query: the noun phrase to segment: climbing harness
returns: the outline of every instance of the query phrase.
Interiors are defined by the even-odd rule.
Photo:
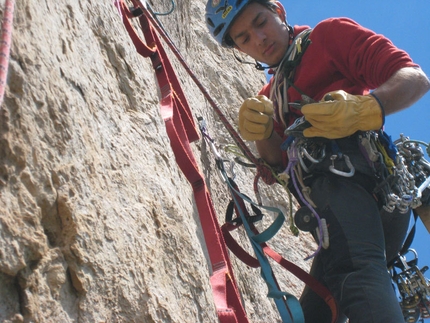
[[[403,135],[393,143],[388,135],[382,131],[369,131],[360,133],[357,138],[359,147],[368,164],[373,171],[378,183],[374,191],[382,200],[384,210],[391,213],[396,209],[403,213],[416,208],[429,199],[430,191],[430,162],[425,159],[424,153],[420,145],[427,147],[427,155],[430,151],[430,145],[420,141],[412,140]],[[288,150],[293,142],[298,152],[297,157],[302,168],[306,173],[310,173],[315,166],[324,160],[327,147],[330,143],[332,155],[330,156],[331,164],[327,169],[331,172],[342,177],[352,177],[355,173],[355,168],[348,155],[342,153],[335,140],[319,141],[309,139],[299,135],[297,138],[291,137],[283,145],[283,149]],[[303,120],[285,130],[289,133],[298,133],[303,131],[304,127],[296,128]],[[336,161],[343,161],[348,171],[337,169]]]
[[[426,160],[421,146],[425,146],[428,155],[430,151],[430,145],[424,142],[410,139],[403,135],[393,143],[390,137],[382,131],[374,131],[360,132],[357,136],[358,146],[373,173],[377,183],[373,193],[381,202],[383,209],[390,213],[397,209],[401,213],[407,213],[411,209],[415,209],[423,204],[428,204],[430,199],[430,162]],[[302,170],[306,173],[311,173],[315,167],[324,161],[329,147],[331,165],[327,167],[330,172],[343,177],[353,177],[356,170],[348,155],[342,153],[335,140],[304,138],[302,134],[307,125],[303,126],[303,119],[286,129],[286,133],[291,134],[283,144],[282,148],[290,153],[294,150],[298,151],[292,156],[297,159]],[[306,202],[310,202],[307,189],[303,186],[299,189],[304,193]],[[337,163],[342,161],[342,168],[338,168]]]
[[[423,205],[430,206],[430,164],[425,158],[422,146],[426,147],[426,153],[430,155],[430,144],[421,141],[411,140],[402,134],[394,143],[383,131],[371,131],[358,134],[358,140],[359,146],[369,165],[373,169],[377,183],[374,193],[382,198],[382,208],[388,212],[392,212],[397,209],[401,213],[405,213],[412,209],[416,222],[418,215],[415,209]],[[415,222],[399,255],[388,265],[393,283],[396,285],[400,299],[400,303],[406,323],[424,322],[424,319],[430,318],[430,280],[423,275],[428,270],[428,266],[419,269],[417,265],[418,261],[417,251],[409,248],[413,240],[415,232]],[[342,155],[332,140],[316,142],[299,135],[298,138],[290,137],[282,146],[287,150],[290,161],[286,171],[288,173],[288,167],[294,167],[295,161],[305,173],[310,173],[314,167],[324,161],[327,145],[331,144],[331,151],[336,153],[329,158],[334,161],[340,156],[344,158],[346,166],[350,169],[350,173],[335,169],[334,164],[328,167],[329,171],[340,176],[349,177],[354,174],[354,167],[346,155]],[[309,192],[304,184],[295,185],[296,190],[299,194],[304,206],[296,212],[294,220],[299,230],[319,232],[323,231],[324,227],[321,223],[324,219],[320,219],[314,205],[309,197]],[[304,176],[297,170],[294,174],[298,177],[297,182],[301,182],[300,178]],[[405,256],[409,253],[414,254],[414,259],[407,261]]]

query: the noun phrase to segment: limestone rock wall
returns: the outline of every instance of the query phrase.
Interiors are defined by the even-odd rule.
[[[19,0],[15,5],[13,37],[7,87],[0,118],[0,322],[216,322],[205,244],[195,207],[191,188],[176,164],[159,110],[157,86],[150,60],[137,55],[112,1],[54,0],[35,1]],[[255,93],[265,81],[265,76],[251,67],[237,63],[230,52],[219,48],[210,37],[203,22],[205,0],[184,0],[178,2],[173,14],[159,18],[191,68],[223,109],[230,122],[235,123],[237,110],[243,99]],[[231,256],[250,322],[280,322],[274,303],[266,297],[267,289],[258,270],[248,268]],[[234,143],[209,105],[174,56],[167,50],[180,79],[194,114],[205,118],[212,136],[220,146]],[[210,150],[201,140],[192,144],[208,184],[221,224],[229,198],[226,187],[217,173]],[[307,235],[293,236],[286,225],[273,241],[273,248],[305,269],[310,265],[302,260],[315,246]],[[283,188],[261,186],[264,203],[279,206],[288,214],[288,202]],[[286,290],[299,296],[303,284],[294,277],[274,267],[281,285]],[[237,167],[237,181],[242,191],[252,196],[253,171]],[[166,12],[170,6],[170,0],[149,3],[157,12]],[[242,232],[235,235],[246,246],[246,238]]]

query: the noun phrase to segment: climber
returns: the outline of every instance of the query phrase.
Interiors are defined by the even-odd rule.
[[[209,0],[206,7],[206,22],[211,34],[220,45],[246,54],[255,59],[257,69],[269,68],[273,75],[269,83],[265,85],[258,95],[245,100],[239,110],[239,130],[243,139],[255,142],[260,156],[268,163],[281,171],[288,166],[288,152],[281,148],[288,135],[309,154],[309,160],[302,162],[303,184],[310,189],[309,199],[327,223],[329,235],[329,247],[319,252],[313,260],[311,274],[328,287],[338,303],[342,314],[339,322],[379,322],[404,323],[404,318],[387,271],[387,263],[398,254],[406,235],[410,218],[410,208],[394,209],[390,203],[390,191],[376,188],[379,178],[386,169],[380,160],[370,159],[381,155],[374,144],[379,144],[385,116],[409,107],[423,96],[430,88],[430,81],[417,64],[413,62],[407,53],[397,48],[386,38],[346,18],[333,18],[322,21],[312,29],[307,26],[290,26],[286,19],[286,11],[280,3],[269,0]],[[300,299],[306,323],[330,322],[330,313],[326,304],[309,289],[305,288]],[[362,144],[367,140],[372,144]]]

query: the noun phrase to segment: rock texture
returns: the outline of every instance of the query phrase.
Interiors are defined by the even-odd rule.
[[[210,284],[206,250],[190,186],[176,164],[159,110],[158,90],[150,62],[136,53],[112,1],[19,0],[15,6],[13,38],[7,87],[0,117],[0,322],[217,322]],[[256,93],[265,81],[265,76],[251,67],[237,63],[230,52],[219,48],[210,37],[203,22],[205,0],[180,0],[172,14],[159,18],[189,65],[234,125],[238,107],[244,98]],[[236,278],[240,287],[250,322],[280,322],[274,303],[266,297],[267,289],[258,270],[246,267],[232,256]],[[219,146],[233,143],[218,118],[180,64],[168,50],[195,116],[203,116],[208,123],[209,130]],[[226,187],[217,173],[210,150],[201,139],[192,145],[204,173],[221,223],[229,198]],[[316,247],[308,235],[293,236],[286,225],[272,242],[273,248],[305,269],[310,265],[302,259]],[[264,203],[281,207],[288,215],[288,197],[280,186],[261,187]],[[295,277],[281,271],[274,265],[281,287],[298,296],[303,286]],[[253,171],[237,167],[237,182],[244,193],[252,196]],[[149,4],[158,12],[167,12],[171,1],[163,0]],[[245,246],[247,241],[243,231],[235,235]]]

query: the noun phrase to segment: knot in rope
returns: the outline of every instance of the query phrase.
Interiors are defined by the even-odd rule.
[[[258,164],[256,165],[257,169],[257,173],[256,177],[262,179],[264,183],[268,185],[272,185],[278,182],[277,178],[275,176],[274,172],[270,166],[266,164],[260,159]]]

